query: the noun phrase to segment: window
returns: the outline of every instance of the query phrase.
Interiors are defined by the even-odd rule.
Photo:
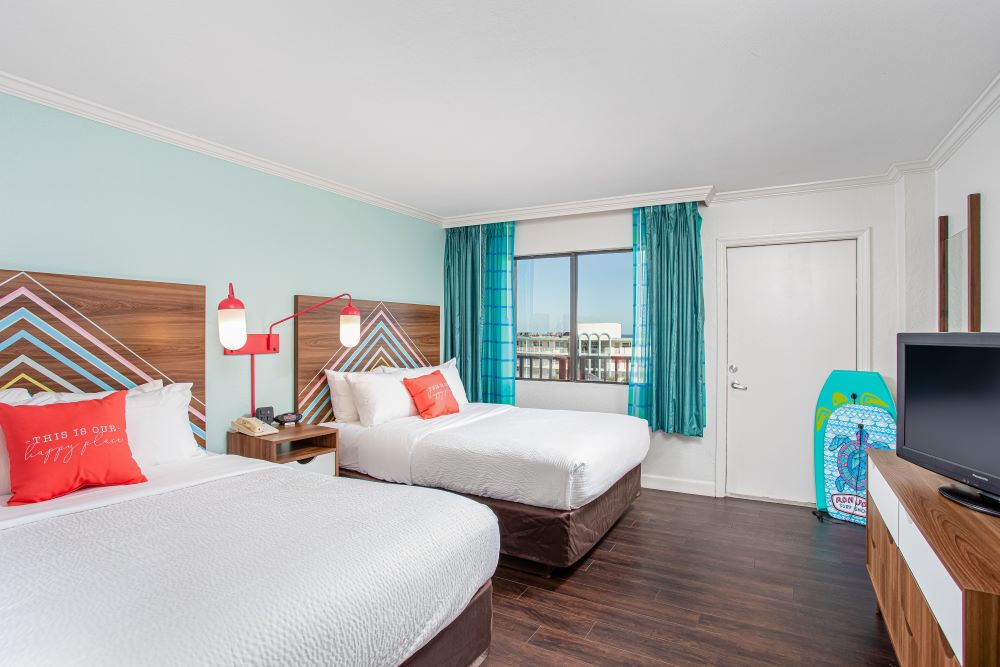
[[[571,299],[571,257],[567,256],[515,259],[516,280],[517,378],[554,380],[566,380],[570,379]]]
[[[633,328],[632,313],[632,255],[630,250],[610,251],[516,258],[516,280],[517,378],[524,379],[617,383],[629,382]]]

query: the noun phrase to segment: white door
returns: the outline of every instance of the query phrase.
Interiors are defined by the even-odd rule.
[[[727,377],[726,494],[801,503],[815,503],[813,456],[813,417],[819,392],[831,369],[857,369],[857,248],[854,239],[727,248]]]

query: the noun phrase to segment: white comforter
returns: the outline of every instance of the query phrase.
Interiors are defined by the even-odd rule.
[[[646,421],[618,414],[520,408],[476,403],[464,406],[459,413],[428,420],[412,417],[392,421],[369,428],[353,429],[350,436],[351,458],[356,454],[356,470],[387,481],[434,487],[554,509],[575,509],[601,495],[628,471],[640,464],[648,452],[650,437]]]
[[[0,663],[14,665],[395,665],[410,656],[456,617],[495,569],[500,544],[496,520],[488,508],[458,496],[427,489],[389,486],[322,476],[237,457],[210,456],[181,470],[162,465],[145,485],[90,490],[33,507],[0,508]]]

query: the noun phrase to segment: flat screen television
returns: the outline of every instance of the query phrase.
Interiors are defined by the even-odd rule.
[[[942,495],[967,507],[1000,516],[1000,333],[904,333],[897,336],[898,409],[897,422],[897,455],[967,486],[947,485],[940,488]]]

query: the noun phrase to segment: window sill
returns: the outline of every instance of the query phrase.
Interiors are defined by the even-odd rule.
[[[626,388],[629,386],[629,383],[612,382],[604,381],[591,381],[569,380],[550,379],[530,378],[515,378],[516,382],[528,382],[551,383],[563,384],[584,385],[609,386],[618,386]]]

